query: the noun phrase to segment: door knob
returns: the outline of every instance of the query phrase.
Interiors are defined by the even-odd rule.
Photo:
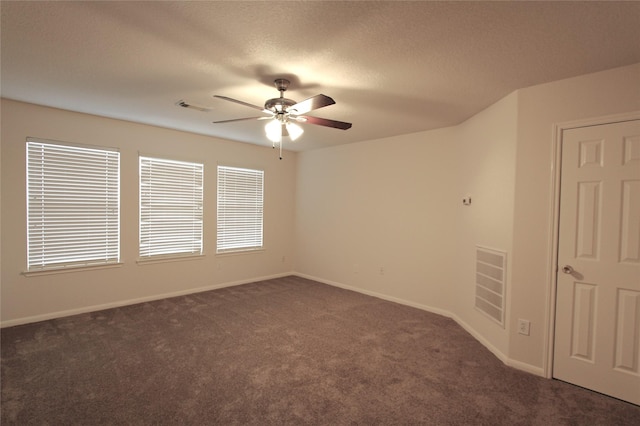
[[[571,274],[575,271],[574,270],[570,265],[566,265],[562,267],[562,272],[566,274]]]

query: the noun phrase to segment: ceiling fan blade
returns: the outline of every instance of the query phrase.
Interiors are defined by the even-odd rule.
[[[334,104],[336,103],[332,98],[322,94],[317,95],[297,103],[289,108],[288,111],[292,114],[297,115],[304,114],[310,111]]]
[[[345,130],[352,128],[352,123],[343,122],[339,121],[322,118],[309,116],[305,116],[303,117],[297,117],[302,121],[308,123],[313,124]]]
[[[270,119],[273,117],[249,117],[245,118],[233,119],[227,120],[215,121],[212,123],[217,124],[226,123],[243,121],[254,120],[259,120]]]
[[[238,100],[224,96],[216,95],[212,96],[218,98],[232,102],[249,107],[255,109],[265,112],[270,112],[263,107],[247,103],[243,101]]]

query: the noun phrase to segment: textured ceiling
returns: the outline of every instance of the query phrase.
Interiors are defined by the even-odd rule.
[[[304,124],[305,133],[297,143],[285,143],[286,149],[307,150],[456,125],[518,88],[640,62],[640,2],[632,2],[230,2],[22,2],[1,1],[1,95],[6,98],[155,125],[261,145],[271,146],[263,133],[264,120],[212,125],[212,121],[254,116],[257,111],[212,97],[215,93],[262,106],[266,99],[278,96],[272,80],[284,76],[293,82],[286,96],[298,101],[320,93],[333,97],[337,103],[309,114],[353,123],[352,129],[345,131]],[[211,108],[207,113],[175,106],[181,100]]]

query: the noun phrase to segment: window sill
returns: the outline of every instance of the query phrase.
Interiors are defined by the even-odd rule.
[[[216,256],[224,257],[227,256],[241,255],[250,254],[261,253],[267,250],[263,247],[264,248],[242,250],[242,249],[230,251],[225,251],[217,253],[216,252]]]
[[[63,267],[28,271],[23,271],[22,274],[27,277],[69,273],[76,272],[88,271],[101,269],[105,269],[116,268],[120,267],[125,264],[122,261],[117,263],[101,264],[92,265],[72,266]]]
[[[136,262],[139,265],[146,265],[162,263],[177,262],[183,261],[198,260],[205,258],[205,254],[200,254],[198,255],[175,255],[157,256],[146,258],[138,258]]]

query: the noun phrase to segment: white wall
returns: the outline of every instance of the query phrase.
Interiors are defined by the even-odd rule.
[[[640,111],[640,64],[628,66],[519,90],[518,113],[518,141],[516,163],[516,180],[514,214],[514,240],[512,265],[511,330],[509,354],[511,358],[529,365],[546,367],[546,344],[548,340],[546,333],[549,323],[548,309],[550,293],[550,277],[552,237],[551,233],[553,192],[552,188],[553,134],[554,124],[636,111]],[[517,335],[516,324],[518,317],[531,320],[531,336]]]
[[[455,295],[447,309],[477,337],[505,361],[508,353],[508,321],[503,327],[486,317],[475,308],[475,245],[507,252],[507,285],[505,296],[507,301],[511,291],[509,287],[510,282],[513,230],[513,211],[515,180],[515,164],[517,133],[517,109],[518,95],[516,91],[458,126],[456,137],[456,161],[453,166],[457,172],[458,212],[454,223],[448,224],[456,230],[456,267],[452,269]],[[472,204],[467,207],[462,206],[461,199],[466,193],[472,195]],[[509,315],[509,304],[505,314]]]
[[[452,282],[451,269],[455,267],[454,254],[456,245],[451,226],[457,211],[459,195],[452,187],[456,181],[454,138],[454,129],[439,130],[302,153],[298,157],[298,186],[296,196],[296,246],[298,253],[295,270],[303,274],[341,285],[405,300],[416,304],[437,307],[447,306]]]
[[[298,252],[296,270],[302,274],[327,282],[448,315],[453,316],[499,355],[508,352],[507,331],[474,309],[475,279],[475,244],[510,252],[512,240],[513,203],[517,112],[517,97],[514,93],[459,126],[298,154],[298,172],[296,245]],[[462,198],[468,193],[472,195],[472,206],[462,206]]]
[[[289,273],[293,268],[293,236],[296,153],[288,153],[282,161],[272,149],[159,128],[2,99],[1,161],[2,185],[1,220],[2,245],[1,298],[1,321],[4,326],[102,307],[113,306],[137,300],[153,299],[166,294],[188,293],[197,289],[219,286]],[[119,147],[121,154],[121,257],[123,265],[112,268],[30,276],[21,274],[26,268],[25,140],[26,136],[93,145]],[[137,263],[138,231],[138,152],[150,155],[203,162],[205,166],[204,209],[204,238],[205,256],[199,259],[141,265]],[[218,163],[265,169],[265,251],[251,254],[216,256],[216,167]]]

